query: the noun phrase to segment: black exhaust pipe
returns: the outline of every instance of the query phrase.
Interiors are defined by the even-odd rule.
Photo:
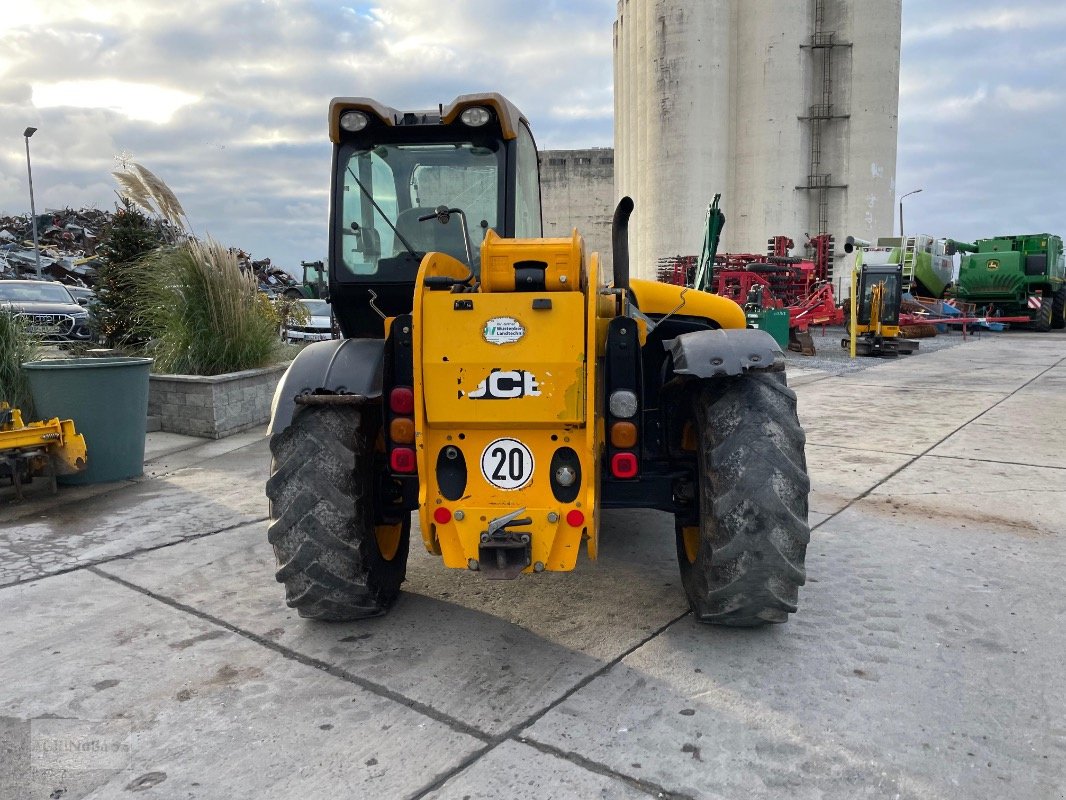
[[[629,219],[634,209],[634,202],[629,196],[625,196],[619,202],[614,213],[612,223],[612,252],[614,283],[616,289],[629,289],[630,279],[630,272],[628,238],[628,225]]]

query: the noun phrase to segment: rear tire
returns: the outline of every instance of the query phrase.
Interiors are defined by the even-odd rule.
[[[810,536],[807,518],[809,485],[804,451],[805,437],[796,413],[796,394],[785,385],[783,373],[750,373],[743,376],[705,383],[695,396],[692,416],[697,440],[699,471],[699,520],[690,520],[686,537],[685,520],[676,520],[678,557],[683,585],[696,618],[703,622],[742,627],[784,622],[797,609],[798,587],[805,582],[804,556]]]
[[[1039,310],[1038,315],[1030,324],[1030,329],[1040,332],[1048,332],[1053,327],[1053,306],[1054,302],[1053,298],[1047,295],[1042,295],[1041,300],[1041,306]]]
[[[1049,325],[1053,329],[1060,330],[1066,328],[1066,283],[1053,295],[1051,320]]]
[[[274,546],[278,567],[276,579],[286,586],[286,602],[302,617],[328,621],[347,621],[382,615],[393,602],[405,577],[410,528],[409,512],[400,521],[399,542],[391,559],[384,558],[378,543],[374,485],[374,444],[378,427],[368,413],[349,406],[299,407],[289,427],[269,440],[273,461],[266,492],[270,502],[268,540]]]

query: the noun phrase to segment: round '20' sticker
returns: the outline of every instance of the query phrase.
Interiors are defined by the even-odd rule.
[[[480,464],[482,474],[488,483],[500,489],[509,490],[516,490],[525,486],[532,477],[534,470],[534,459],[531,450],[519,440],[511,438],[501,438],[493,441],[483,451]]]

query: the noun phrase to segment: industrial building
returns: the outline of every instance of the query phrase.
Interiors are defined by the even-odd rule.
[[[632,195],[637,206],[631,227],[634,270],[643,277],[654,277],[657,260],[700,250],[706,209],[714,194],[720,192],[727,221],[721,248],[734,253],[763,250],[768,236],[785,234],[802,247],[808,234],[831,233],[840,244],[848,234],[872,241],[893,231],[901,16],[901,0],[810,0],[806,2],[745,2],[738,0],[619,0],[614,32],[615,72],[615,196]]]
[[[614,151],[610,148],[593,148],[580,150],[548,150],[540,152],[540,166],[544,235],[551,237],[568,237],[574,227],[583,235],[588,253],[599,252],[604,267],[611,267],[611,218],[616,201],[615,188]]]

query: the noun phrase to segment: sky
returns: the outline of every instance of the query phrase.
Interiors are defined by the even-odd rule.
[[[29,212],[24,128],[39,128],[30,141],[36,208],[112,208],[117,200],[111,171],[130,159],[150,168],[176,191],[197,234],[208,234],[296,272],[300,261],[325,258],[330,149],[325,126],[328,101],[335,96],[369,95],[395,108],[423,109],[473,91],[501,91],[526,113],[542,150],[613,146],[612,29],[617,0],[378,0],[374,2],[327,2],[315,0],[221,0],[162,3],[145,0],[28,0],[6,3],[0,22],[0,216]],[[966,240],[1006,232],[1066,231],[1066,9],[1060,0],[904,0],[897,189],[924,189],[906,200],[907,229]]]

